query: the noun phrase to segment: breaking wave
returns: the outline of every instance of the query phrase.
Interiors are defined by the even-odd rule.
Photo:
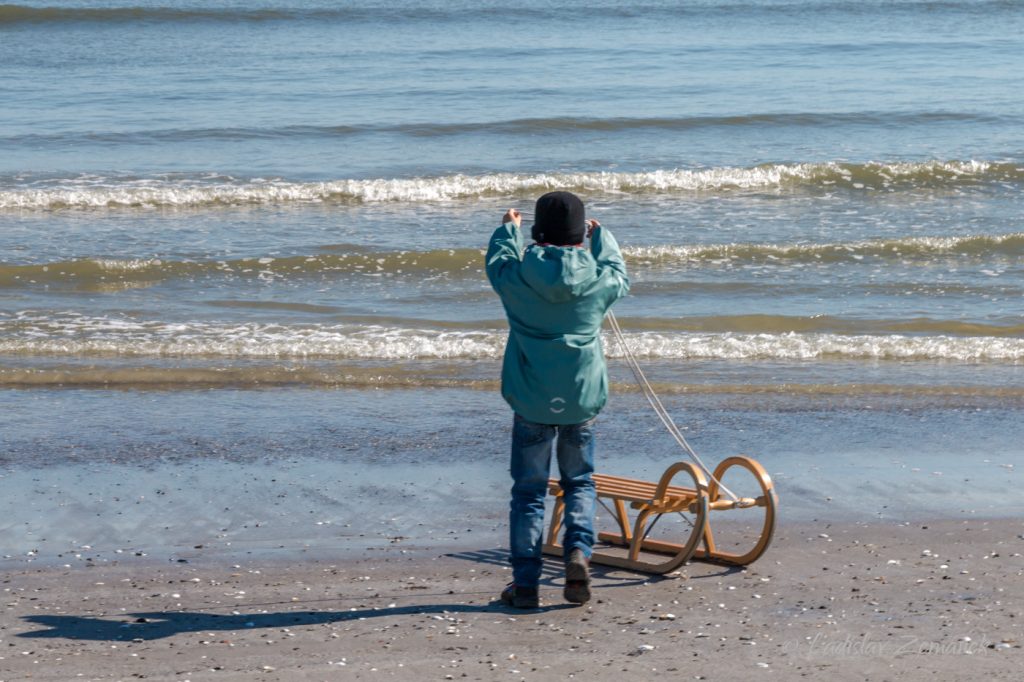
[[[411,275],[422,277],[483,277],[483,249],[438,249],[423,251],[374,251],[352,243],[322,246],[317,253],[203,260],[178,260],[162,258],[87,258],[31,264],[0,264],[0,288],[47,286],[75,290],[113,290],[147,286],[166,280],[207,277],[259,278],[265,280],[292,280],[307,277],[375,276],[388,277]],[[745,243],[635,246],[622,249],[630,267],[746,265],[751,264],[820,264],[918,260],[924,262],[940,258],[969,258],[981,260],[1024,257],[1024,232],[999,235],[972,235],[941,237],[914,237],[830,243],[784,244]]]
[[[927,259],[943,256],[1024,256],[1024,233],[1017,232],[1003,235],[973,235],[934,237],[911,237],[830,243],[776,244],[736,243],[700,245],[663,245],[632,247],[622,250],[635,263],[715,262],[720,261],[766,263],[783,261],[801,263],[859,261],[867,259]]]
[[[81,259],[29,265],[0,265],[0,287],[20,287],[38,285],[51,285],[84,290],[110,290],[143,286],[170,279],[213,276],[270,279],[292,279],[309,276],[346,274],[359,275],[397,275],[408,273],[423,275],[456,275],[464,273],[483,273],[483,251],[479,249],[441,249],[430,251],[405,251],[375,252],[353,245],[334,245],[323,248],[338,252],[303,255],[207,260],[133,259]]]
[[[23,313],[0,319],[0,353],[14,355],[268,359],[399,360],[499,360],[504,350],[507,333],[500,329],[455,330],[346,324],[329,325],[229,324],[191,322],[173,323],[130,320],[126,318],[88,317],[70,313],[51,317]],[[883,334],[787,333],[704,333],[645,331],[627,333],[627,340],[636,356],[660,360],[687,360],[696,359],[809,361],[813,360],[926,361],[1016,363],[1024,361],[1024,338],[1013,336],[979,336]],[[622,350],[609,336],[604,339],[608,356],[622,357]]]
[[[439,202],[496,196],[533,195],[554,189],[565,189],[587,194],[676,194],[742,191],[815,190],[893,191],[905,189],[938,189],[998,183],[1020,185],[1024,179],[1024,168],[1017,164],[976,161],[933,161],[925,162],[849,164],[835,163],[772,164],[746,168],[732,167],[621,172],[508,173],[402,178],[346,179],[312,182],[297,182],[284,179],[241,179],[219,175],[192,176],[116,177],[85,176],[26,181],[23,177],[0,179],[0,210],[44,210],[114,208],[189,208],[262,204],[314,203]]]

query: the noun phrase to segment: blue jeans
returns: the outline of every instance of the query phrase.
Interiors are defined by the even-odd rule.
[[[553,443],[555,447],[565,503],[563,546],[567,555],[573,549],[580,548],[589,559],[594,541],[594,519],[596,495],[592,475],[594,468],[594,419],[574,425],[546,425],[529,421],[516,414],[513,423],[511,458],[511,474],[514,481],[510,509],[510,560],[513,571],[513,582],[518,586],[533,587],[539,584],[542,566],[542,545],[544,530],[544,512]]]

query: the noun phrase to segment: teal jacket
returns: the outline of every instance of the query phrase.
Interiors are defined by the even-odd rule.
[[[590,248],[531,245],[526,248],[521,230],[510,221],[498,228],[491,237],[486,258],[486,271],[492,286],[502,300],[510,327],[502,371],[502,395],[515,412],[530,421],[546,424],[576,424],[595,417],[608,400],[608,380],[600,334],[603,318],[613,303],[628,292],[629,283],[623,258],[615,238],[605,228],[597,227],[591,237]]]

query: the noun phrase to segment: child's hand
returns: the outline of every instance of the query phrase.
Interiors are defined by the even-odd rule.
[[[521,213],[516,209],[509,209],[505,214],[503,218],[503,223],[512,222],[516,225],[517,228],[521,226]]]
[[[586,219],[586,237],[590,238],[595,228],[599,227],[600,223],[595,219]]]

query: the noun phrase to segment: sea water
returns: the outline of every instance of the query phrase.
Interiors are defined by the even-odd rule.
[[[304,517],[360,517],[353,500],[397,499],[415,517],[434,493],[416,489],[417,470],[442,471],[429,488],[480,500],[469,517],[501,520],[510,415],[496,391],[507,326],[481,268],[486,241],[507,207],[531,211],[536,196],[553,189],[574,190],[623,246],[633,290],[615,309],[628,343],[696,449],[712,460],[744,450],[774,473],[791,518],[1020,512],[1014,466],[1024,466],[1024,199],[1024,5],[1003,0],[794,0],[431,2],[101,1],[0,4],[0,491],[0,547],[20,551],[66,517],[111,517],[110,497],[85,494],[113,471],[126,481],[148,466],[173,479],[183,467],[238,466],[240,479],[262,466],[298,487],[285,537],[326,537]],[[682,455],[657,422],[621,361],[623,350],[607,335],[613,396],[601,422],[600,469],[650,477]],[[243,497],[255,517],[278,484],[270,473],[248,494],[218,474],[179,503],[210,519],[224,498]],[[145,526],[153,543],[171,542],[142,517],[112,536],[128,538]],[[24,484],[51,475],[50,494]],[[317,487],[302,487],[308,471],[321,472]],[[374,470],[378,496],[362,478]]]

